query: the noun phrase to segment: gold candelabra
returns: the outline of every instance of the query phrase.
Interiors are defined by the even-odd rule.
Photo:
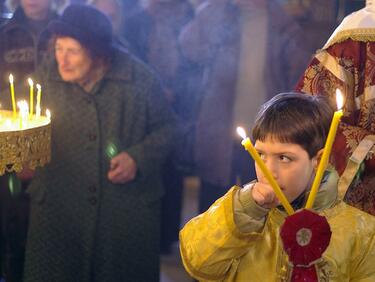
[[[43,166],[50,161],[51,151],[51,127],[50,118],[46,116],[36,116],[34,115],[29,118],[23,120],[20,118],[16,117],[12,111],[0,111],[0,175],[13,172],[20,172],[26,164],[31,170],[39,166]]]

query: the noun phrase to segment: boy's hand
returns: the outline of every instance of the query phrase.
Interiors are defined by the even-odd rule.
[[[279,205],[280,203],[278,199],[271,186],[267,183],[262,183],[259,182],[255,183],[252,189],[252,196],[255,202],[260,206],[264,208],[273,208]]]

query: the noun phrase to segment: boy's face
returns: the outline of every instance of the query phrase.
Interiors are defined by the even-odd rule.
[[[291,202],[297,198],[301,193],[310,187],[313,178],[315,174],[315,169],[317,165],[317,155],[310,160],[308,153],[300,145],[292,143],[280,143],[279,141],[269,138],[267,138],[264,142],[257,140],[255,144],[256,149],[270,171],[279,185],[289,202]],[[267,181],[263,175],[259,167],[256,165],[256,170],[258,181],[262,183],[267,183]]]

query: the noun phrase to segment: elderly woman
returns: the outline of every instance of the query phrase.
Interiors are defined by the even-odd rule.
[[[175,123],[174,118],[163,97],[159,83],[146,67],[128,54],[113,47],[111,25],[107,17],[93,7],[80,5],[71,5],[64,12],[60,20],[52,22],[48,28],[54,36],[55,56],[41,68],[36,77],[43,87],[44,102],[52,111],[52,161],[47,166],[36,171],[29,189],[31,200],[31,212],[26,254],[24,281],[125,281],[150,282],[159,280],[159,260],[158,256],[159,236],[160,197],[163,193],[160,177],[160,168],[171,145]]]

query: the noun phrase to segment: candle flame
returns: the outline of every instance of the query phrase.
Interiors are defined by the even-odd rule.
[[[13,75],[11,73],[9,76],[9,81],[12,85],[14,81]]]
[[[41,85],[40,84],[36,84],[36,87],[39,92],[41,89]]]
[[[239,135],[244,139],[246,139],[247,138],[245,130],[241,127],[237,127],[237,131],[238,135]]]
[[[46,110],[46,115],[48,119],[51,119],[51,113],[47,108]]]
[[[33,86],[33,80],[30,78],[28,78],[28,83],[30,87]]]
[[[336,101],[338,110],[341,110],[343,106],[343,96],[340,90],[341,89],[336,89]]]

